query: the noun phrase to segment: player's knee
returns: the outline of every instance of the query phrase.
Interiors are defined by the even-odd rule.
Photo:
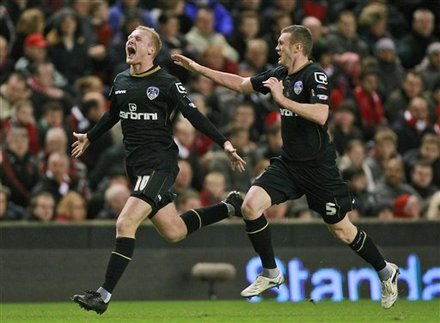
[[[250,200],[245,200],[242,205],[242,213],[244,218],[248,220],[252,220],[257,218],[262,215],[262,211],[255,207],[255,204]]]
[[[123,216],[119,216],[116,222],[116,228],[117,234],[118,236],[122,236],[129,237],[134,236],[137,228],[135,223],[128,218]]]
[[[172,229],[168,229],[161,232],[162,237],[168,242],[171,243],[176,243],[184,239],[185,237],[185,233],[180,230]]]

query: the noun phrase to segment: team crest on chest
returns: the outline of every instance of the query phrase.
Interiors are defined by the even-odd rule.
[[[154,100],[159,94],[159,88],[155,87],[148,87],[146,91],[147,95],[147,96],[150,100]]]
[[[302,81],[299,81],[295,82],[294,86],[294,90],[295,94],[299,95],[302,92],[303,88],[303,83]]]

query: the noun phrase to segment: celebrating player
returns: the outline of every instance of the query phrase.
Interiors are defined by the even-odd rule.
[[[178,216],[174,201],[174,194],[170,191],[178,172],[178,149],[173,139],[172,132],[173,122],[179,111],[200,131],[211,138],[224,149],[230,160],[233,170],[243,171],[246,163],[237,153],[232,145],[196,107],[188,97],[185,87],[174,77],[152,63],[161,48],[161,41],[156,30],[139,25],[128,37],[126,44],[126,62],[131,67],[116,76],[110,93],[111,101],[111,108],[87,134],[73,133],[78,140],[72,144],[72,156],[80,157],[89,145],[111,128],[120,120],[123,131],[127,173],[133,187],[133,191],[116,221],[116,244],[108,263],[104,283],[95,291],[87,291],[83,294],[73,295],[72,300],[87,310],[92,310],[100,314],[106,311],[113,291],[132,257],[135,245],[135,234],[141,223],[148,217],[163,237],[171,242],[176,242],[202,227],[219,221],[229,216],[241,216],[242,198],[238,192],[230,192],[223,202],[212,206],[188,211]]]
[[[335,162],[336,156],[335,145],[330,141],[327,131],[327,121],[329,113],[328,98],[328,78],[321,67],[309,60],[313,44],[310,32],[305,26],[295,25],[283,28],[275,49],[279,56],[278,67],[247,78],[214,70],[201,65],[182,55],[171,55],[175,63],[189,70],[200,73],[221,85],[238,92],[247,94],[256,91],[265,94],[271,92],[273,99],[280,107],[282,126],[283,149],[280,156],[272,159],[271,164],[253,183],[244,200],[242,207],[242,212],[246,227],[246,231],[255,250],[261,259],[263,269],[255,281],[241,292],[241,296],[249,298],[255,296],[272,287],[278,286],[284,282],[283,275],[276,266],[269,224],[263,213],[271,205],[298,198],[305,194],[310,208],[320,214],[335,237],[348,245],[377,271],[382,284],[382,306],[389,309],[397,299],[397,277],[400,271],[396,265],[386,262],[369,236],[351,223],[347,214],[352,210],[352,199],[347,186],[342,179]]]

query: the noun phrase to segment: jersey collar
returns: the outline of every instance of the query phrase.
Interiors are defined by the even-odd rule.
[[[133,77],[143,77],[148,76],[156,72],[161,69],[161,67],[157,65],[158,66],[154,66],[148,70],[140,74],[129,74]]]

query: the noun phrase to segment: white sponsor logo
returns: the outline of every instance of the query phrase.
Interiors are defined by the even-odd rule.
[[[295,81],[294,87],[294,91],[296,95],[297,93],[297,95],[301,93],[303,89],[303,83],[302,81],[298,81],[296,83]]]
[[[328,96],[327,95],[319,94],[316,96],[321,100],[327,100],[328,98]]]
[[[291,111],[287,109],[283,109],[285,108],[281,109],[280,108],[280,112],[281,116],[291,117],[295,116],[299,116],[295,113],[294,113]]]
[[[115,95],[122,94],[126,94],[126,90],[116,90],[115,93]]]
[[[119,117],[123,119],[138,120],[158,120],[158,116],[157,113],[137,113],[137,105],[134,103],[128,103],[129,111],[120,111],[119,116]]]
[[[176,86],[179,93],[185,94],[187,93],[186,88],[182,85],[183,84],[179,82],[174,84],[176,85]]]
[[[315,72],[314,75],[315,81],[319,83],[327,85],[328,83],[328,79],[326,74],[322,72]]]
[[[147,97],[151,100],[154,100],[159,94],[159,88],[155,87],[148,87],[146,93],[147,93]]]

